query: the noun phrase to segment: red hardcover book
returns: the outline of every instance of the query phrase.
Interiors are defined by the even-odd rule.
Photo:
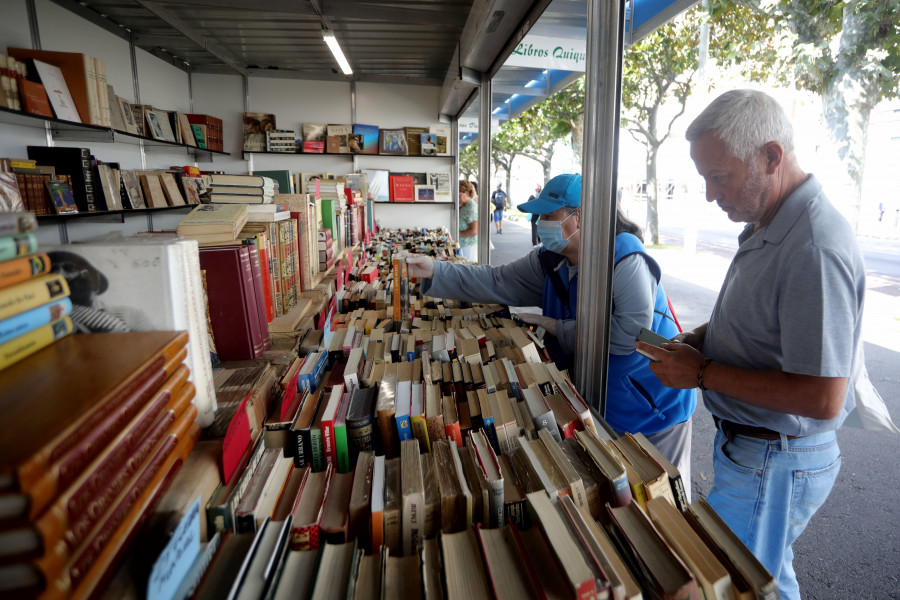
[[[102,540],[97,537],[98,532],[107,531],[118,526],[130,506],[127,497],[135,498],[141,494],[156,472],[176,448],[178,441],[185,438],[190,430],[198,410],[189,403],[194,394],[193,385],[189,383],[176,392],[172,405],[148,431],[150,435],[134,453],[107,488],[102,490],[81,515],[70,522],[70,529],[58,540],[47,540],[51,543],[44,550],[44,554],[33,563],[44,575],[47,581],[64,574],[64,569],[74,555],[83,555],[92,545],[95,553],[102,549]]]
[[[108,505],[149,456],[149,452],[154,448],[182,412],[187,408],[194,393],[193,385],[187,383],[188,369],[183,365],[166,382],[147,403],[131,423],[121,432],[85,471],[37,520],[31,528],[43,546],[44,557],[37,562],[43,565],[44,572],[53,572],[53,560],[63,560],[76,550]],[[36,546],[32,550],[38,553],[42,549]],[[55,568],[60,568],[64,562],[59,562]]]
[[[260,233],[257,237],[257,246],[259,253],[259,262],[262,279],[262,284],[263,294],[267,323],[271,323],[275,316],[275,309],[273,295],[268,242],[268,236],[264,233]]]
[[[172,433],[164,440],[147,466],[107,513],[107,518],[93,531],[91,539],[69,565],[65,576],[51,582],[42,597],[49,599],[73,597],[83,598],[100,596],[100,592],[115,574],[117,568],[135,537],[171,484],[200,435],[200,426],[188,419],[188,429],[183,435]],[[162,453],[168,456],[163,460],[159,459]]]
[[[259,338],[258,342],[261,346],[262,350],[259,354],[271,348],[271,339],[268,327],[268,323],[266,309],[266,302],[264,292],[264,281],[268,279],[263,277],[262,266],[259,251],[255,244],[250,244],[244,246],[248,253],[253,281],[253,295],[255,299],[255,312],[259,326]]]
[[[0,470],[3,492],[24,494],[28,501],[28,519],[34,519],[63,490],[76,480],[90,463],[131,420],[186,357],[187,332],[130,332],[68,336],[18,363],[15,369],[0,371],[0,411],[4,416],[0,428]],[[59,394],[58,373],[66,373],[66,394]],[[22,402],[22,398],[39,398],[42,402]]]
[[[30,113],[52,118],[54,115],[44,86],[40,83],[29,81],[21,78],[18,83],[20,93],[25,111]]]
[[[243,246],[213,246],[201,248],[199,254],[201,268],[206,274],[210,319],[217,351],[221,360],[244,360],[257,358],[264,352],[261,340],[260,323],[253,286],[253,277],[249,251]]]
[[[415,181],[412,176],[406,176],[390,175],[390,202],[415,202],[415,195],[414,191]]]

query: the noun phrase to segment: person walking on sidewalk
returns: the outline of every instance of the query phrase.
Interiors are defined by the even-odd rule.
[[[508,201],[507,195],[502,188],[502,183],[498,183],[497,188],[492,194],[491,197],[492,204],[494,205],[493,218],[496,230],[498,234],[502,234],[502,227],[503,211],[507,207]]]
[[[861,331],[866,270],[851,226],[827,198],[817,177],[802,170],[794,153],[793,130],[787,115],[774,99],[760,91],[732,90],[716,98],[687,129],[691,157],[706,183],[706,201],[715,201],[732,221],[747,223],[708,323],[674,337],[676,342],[657,348],[637,343],[658,360],[649,366],[664,385],[677,388],[701,388],[704,402],[717,423],[713,460],[715,482],[706,500],[775,577],[783,600],[801,598],[793,564],[792,545],[830,494],[842,462],[835,432],[855,405],[852,386],[848,384]]]
[[[475,188],[472,183],[466,180],[459,180],[459,239],[460,251],[463,257],[477,263],[478,235],[478,212]]]
[[[521,320],[543,327],[548,333],[543,342],[560,369],[570,368],[575,349],[578,272],[580,232],[581,175],[564,173],[550,180],[536,199],[523,205],[525,212],[540,215],[538,227],[544,246],[517,260],[498,267],[455,264],[416,254],[406,256],[409,277],[422,277],[422,295],[480,302],[493,302],[516,306],[541,306],[543,314],[519,313]],[[641,240],[642,231],[619,211],[616,222],[616,242],[613,277],[614,305],[610,328],[610,353],[606,420],[618,432],[643,432],[680,471],[685,481],[690,481],[691,417],[696,405],[695,391],[665,388],[646,367],[648,360],[635,351],[634,340],[643,326],[669,338],[679,332],[660,281],[661,271],[656,261],[646,253]]]
[[[540,243],[540,238],[537,231],[537,225],[540,215],[536,214],[532,214],[530,219],[531,225],[531,239],[533,248],[537,248]],[[542,190],[542,184],[536,184],[535,193],[531,195],[525,203],[521,204],[516,208],[523,212],[528,212],[522,210],[522,207],[539,197]]]

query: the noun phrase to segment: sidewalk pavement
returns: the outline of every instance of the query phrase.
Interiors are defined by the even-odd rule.
[[[725,277],[730,261],[729,257],[702,251],[691,253],[678,246],[648,247],[648,251],[659,263],[665,278],[678,279],[717,293]],[[863,337],[865,341],[895,352],[900,352],[900,298],[878,291],[883,282],[880,277],[868,276],[867,281],[866,301],[863,324]],[[503,234],[499,235],[495,232],[492,223],[490,238],[494,246],[491,252],[491,265],[501,265],[519,258],[532,250],[530,222],[525,220],[504,219]]]
[[[731,259],[702,252],[690,253],[679,247],[668,246],[648,249],[649,253],[657,260],[665,276],[679,279],[718,292],[724,279]],[[900,298],[876,290],[882,284],[879,278],[869,276],[867,280],[866,298],[863,319],[863,338],[865,342],[877,345],[889,350],[900,352]]]

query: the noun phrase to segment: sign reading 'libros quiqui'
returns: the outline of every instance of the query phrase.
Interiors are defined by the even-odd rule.
[[[505,66],[516,66],[581,72],[585,72],[586,52],[585,40],[563,39],[552,37],[533,36],[529,35],[524,38],[505,62]]]

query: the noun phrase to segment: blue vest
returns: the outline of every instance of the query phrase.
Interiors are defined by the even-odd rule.
[[[655,433],[686,420],[692,415],[696,405],[696,391],[675,389],[663,386],[649,368],[649,360],[636,352],[625,355],[610,354],[607,387],[606,421],[617,431]],[[679,332],[668,304],[668,300],[660,280],[661,269],[654,259],[647,254],[639,238],[631,234],[623,233],[616,236],[614,266],[631,254],[641,254],[658,284],[651,330],[667,338],[673,337]],[[553,264],[557,256],[562,264],[556,271],[560,277],[556,284],[552,281],[553,275],[545,266],[545,282],[543,296],[543,314],[557,319],[574,319],[576,315],[577,289],[577,275],[569,282],[567,263],[562,256],[542,250],[542,265]],[[560,347],[547,344],[553,358],[564,355]],[[569,299],[560,296],[556,290],[560,283],[565,284]],[[566,355],[564,364],[557,360],[560,368],[568,368],[572,356]],[[554,343],[556,338],[548,338]]]

